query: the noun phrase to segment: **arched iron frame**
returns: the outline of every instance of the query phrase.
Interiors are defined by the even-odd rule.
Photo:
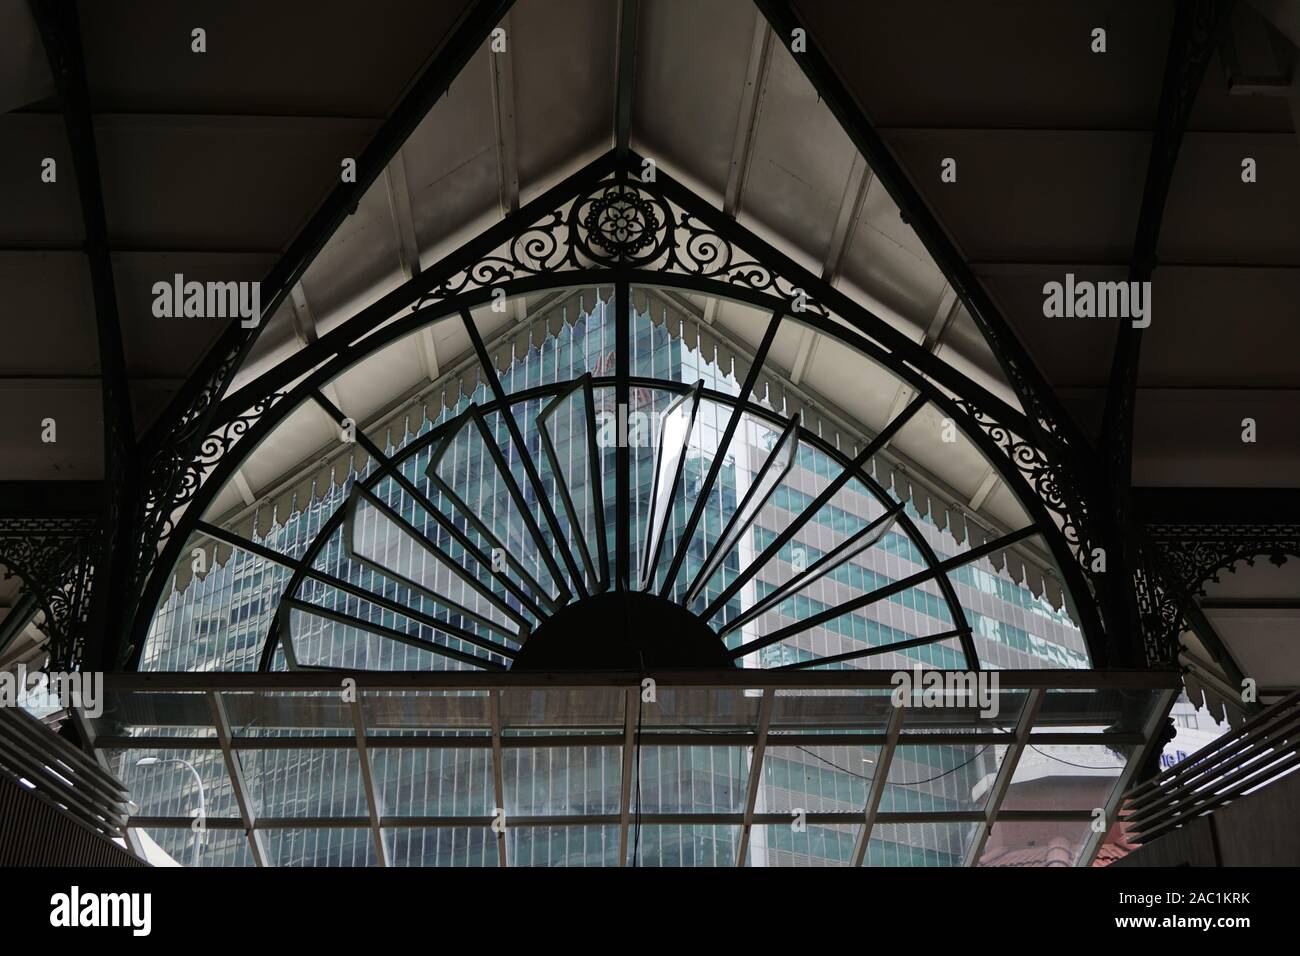
[[[927,564],[926,570],[848,602],[861,607],[932,579],[938,585],[955,620],[954,629],[904,642],[872,648],[856,656],[865,657],[899,650],[906,646],[958,638],[969,663],[979,664],[968,620],[945,570],[975,562],[980,556],[1005,548],[1038,532],[1032,524],[941,562],[910,517],[903,513],[896,518],[912,542],[919,548]],[[302,557],[294,560],[203,521],[199,529],[236,547],[247,550],[294,570],[285,587],[281,601],[294,600],[302,583],[311,576],[337,586],[339,580],[312,570],[312,566],[335,532],[347,519],[347,506],[340,506],[323,524]],[[412,482],[397,477],[404,462],[436,444],[459,423],[457,418],[444,422],[403,446],[397,455],[388,456],[358,431],[358,440],[378,465],[355,486],[373,493],[377,484],[391,477],[426,511],[435,515],[437,507],[416,490]],[[896,429],[890,428],[851,460],[828,442],[800,426],[797,437],[831,457],[844,469],[847,476],[860,480],[882,502],[892,501],[888,493],[865,469],[865,462]],[[817,625],[817,618],[830,620],[856,608],[836,606],[819,615],[745,645],[730,653],[734,659]],[[778,428],[786,424],[780,415],[752,402],[739,406],[731,396],[709,389],[702,389],[703,397],[720,404],[729,405]],[[562,382],[510,393],[505,407],[561,393],[570,383]],[[686,395],[694,391],[689,384],[634,376],[628,381],[632,388],[645,387]],[[264,642],[259,669],[270,670],[283,618],[278,616]],[[616,377],[592,378],[593,388],[617,388]],[[336,410],[314,389],[309,396],[333,414]],[[496,400],[477,407],[486,415],[504,407]],[[456,654],[421,643],[421,647],[458,659]],[[473,664],[493,669],[492,661],[475,657]],[[383,605],[384,600],[367,591],[365,597]],[[899,426],[911,416],[906,411],[895,420]],[[816,502],[802,513],[809,518],[817,509]],[[748,568],[755,570],[765,562],[760,556]],[[422,622],[445,629],[444,624],[432,620]],[[411,610],[395,608],[396,612],[411,616]],[[919,399],[912,404],[909,412],[925,402]],[[810,661],[802,666],[815,666],[826,661]],[[359,595],[364,589],[351,585],[350,589]],[[367,622],[357,621],[359,627],[371,626]]]
[[[138,539],[146,574],[121,663],[137,667],[152,617],[192,532],[230,535],[202,521],[202,514],[248,454],[302,401],[325,402],[319,388],[362,358],[422,327],[460,314],[466,320],[483,368],[492,369],[468,312],[496,298],[565,288],[599,286],[615,289],[616,373],[609,381],[623,406],[632,387],[627,336],[630,290],[634,285],[667,288],[737,301],[773,313],[773,326],[784,317],[836,339],[882,365],[955,422],[995,466],[1032,521],[1025,534],[1041,534],[1062,574],[1095,667],[1105,667],[1117,636],[1105,632],[1094,598],[1101,590],[1092,575],[1093,534],[1086,473],[1069,451],[1020,412],[937,358],[877,316],[729,218],[633,152],[621,157],[611,150],[249,384],[223,399],[194,459],[180,463],[175,449],[161,451]],[[618,450],[619,508],[627,507],[627,448]],[[237,546],[284,564],[285,556],[240,539]],[[951,605],[961,610],[945,574],[935,575]],[[802,435],[815,446],[834,451],[816,436]],[[746,412],[769,415],[765,409],[745,407]],[[631,553],[620,539],[617,554]],[[927,553],[932,573],[938,561]]]

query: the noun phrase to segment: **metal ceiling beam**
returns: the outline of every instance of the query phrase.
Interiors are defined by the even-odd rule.
[[[1086,469],[1086,442],[1080,429],[1062,406],[1039,369],[956,248],[921,195],[866,114],[864,105],[858,102],[821,51],[812,30],[808,28],[790,0],[754,0],[782,43],[797,28],[806,30],[808,49],[793,56],[818,94],[872,168],[876,179],[885,187],[902,214],[981,329],[1027,413],[1030,425],[1043,438],[1041,422],[1050,422],[1062,433],[1077,468]]]
[[[494,51],[489,54],[490,81],[496,141],[499,205],[503,216],[518,211],[520,198],[520,183],[515,115],[515,94],[513,60],[514,39],[511,35],[510,17],[508,12],[502,21],[507,37],[505,49],[499,52]]]
[[[828,285],[835,286],[841,273],[844,259],[858,226],[872,178],[871,170],[861,155],[855,151],[820,276]],[[812,362],[818,338],[812,328],[804,328],[800,334],[800,340],[791,371],[791,381],[798,386]],[[771,29],[760,15],[756,22],[770,44]],[[891,418],[898,407],[891,409]]]
[[[0,484],[0,518],[27,517],[49,518],[54,517],[93,517],[100,513],[102,506],[102,487],[99,481],[66,481],[2,480]]]
[[[723,199],[723,211],[730,217],[737,217],[741,210],[744,191],[752,158],[754,140],[761,116],[772,59],[771,46],[773,41],[771,29],[762,16],[756,16],[745,80],[739,105],[731,159]]]
[[[832,285],[836,284],[841,273],[844,259],[857,228],[872,179],[871,169],[861,154],[855,150],[821,273],[823,280]]]
[[[245,329],[237,322],[230,325],[204,359],[197,372],[146,436],[146,447],[155,452],[178,440],[180,425],[198,408],[200,425],[210,420],[221,394],[266,325],[265,317],[273,315],[295,284],[367,190],[380,177],[395,154],[509,10],[514,0],[473,0],[432,59],[357,158],[355,183],[338,183],[262,282],[263,319],[254,329]],[[205,429],[189,427],[186,433],[203,434]]]
[[[295,334],[302,346],[306,347],[311,345],[318,340],[318,334],[314,314],[309,305],[302,283],[298,282],[291,288],[291,312]]]
[[[163,111],[106,110],[95,112],[96,125],[133,127],[176,125],[192,126],[196,118],[202,119],[212,126],[253,126],[281,130],[287,126],[298,127],[342,126],[349,125],[375,126],[386,120],[384,115],[339,115],[323,113],[232,113],[220,110],[193,109],[182,113]],[[51,116],[49,112],[42,108],[23,111],[24,116]]]
[[[615,101],[615,151],[620,158],[626,156],[630,147],[639,15],[639,0],[620,0],[617,33],[617,83]]]
[[[1088,271],[1091,277],[1119,280],[1129,278],[1130,263],[1115,261],[1010,260],[976,260],[969,263],[973,271],[980,277],[1011,276],[1050,276],[1058,278],[1064,273],[1074,271]],[[1300,270],[1300,262],[1270,262],[1196,261],[1161,259],[1158,264],[1161,271],[1184,270],[1207,270],[1253,272],[1291,272]]]
[[[390,211],[393,221],[400,268],[409,280],[419,274],[421,267],[419,246],[414,227],[413,210],[403,152],[399,147],[385,169],[385,179]]]
[[[1202,610],[1236,610],[1293,611],[1300,610],[1300,598],[1290,597],[1261,597],[1257,598],[1211,598],[1203,599],[1199,603]]]
[[[97,670],[117,665],[116,636],[128,613],[131,574],[129,541],[136,499],[135,435],[103,194],[77,7],[74,0],[30,0],[32,12],[39,28],[60,101],[74,167],[85,232],[85,249],[90,273],[102,384],[104,457],[104,532],[94,570],[99,586],[91,596],[91,618],[85,630],[84,665]]]
[[[265,247],[216,248],[190,244],[164,245],[153,243],[145,245],[117,240],[113,242],[113,255],[213,255],[259,257],[280,255],[280,249]],[[0,253],[30,253],[47,254],[54,253],[85,254],[88,247],[84,240],[6,240],[0,242]]]
[[[255,823],[256,831],[316,829],[364,829],[370,826],[369,818],[358,816],[324,817],[293,817],[261,817]],[[385,816],[381,821],[382,828],[484,828],[490,826],[492,818],[466,815],[442,816]],[[641,818],[646,825],[675,826],[740,826],[744,818],[742,813],[701,812],[697,813],[646,813]],[[618,825],[618,815],[608,814],[522,815],[514,819],[514,825],[520,827],[601,827]],[[876,822],[882,824],[911,824],[978,823],[981,814],[970,811],[908,811],[877,814]],[[1093,819],[1091,811],[1065,810],[1005,811],[999,819],[1009,822],[1048,822],[1065,823],[1084,822]],[[192,817],[134,816],[127,820],[126,826],[143,829],[188,829],[192,824]],[[852,826],[862,819],[861,811],[807,813],[806,820],[811,825]],[[764,826],[790,824],[789,813],[755,814],[753,824]],[[208,818],[209,830],[238,830],[243,827],[239,818]]]
[[[626,741],[623,732],[596,731],[590,733],[505,737],[502,741],[502,749],[618,748]],[[802,728],[807,732],[798,732],[799,724],[792,729],[782,724],[779,743],[772,743],[771,747],[838,747],[881,746],[887,741],[884,733],[824,732]],[[238,737],[234,742],[235,750],[326,750],[353,749],[351,738],[340,733],[323,736]],[[432,750],[484,750],[483,736],[380,736],[367,737],[369,750],[397,749]],[[1046,745],[1101,745],[1113,747],[1131,747],[1144,743],[1143,735],[1131,732],[1065,733],[1035,733],[1034,742]],[[980,746],[1006,739],[985,732],[926,732],[902,737],[905,743],[913,741],[936,746]],[[167,749],[175,746],[176,737],[163,735],[104,735],[97,737],[97,746],[105,750],[138,749]],[[754,733],[701,729],[711,747],[753,747]],[[680,746],[684,738],[679,731],[643,731],[640,736],[642,746]],[[219,742],[214,738],[186,739],[186,748],[196,750],[220,750]]]
[[[1163,77],[1162,91],[1129,269],[1129,282],[1148,282],[1157,264],[1156,251],[1164,212],[1186,124],[1202,84],[1205,70],[1227,23],[1234,0],[1187,0],[1176,5],[1175,19]],[[1112,505],[1102,510],[1112,544],[1104,600],[1111,633],[1142,633],[1142,619],[1132,581],[1139,562],[1132,497],[1132,450],[1135,404],[1143,330],[1123,321],[1118,329],[1103,418],[1103,461],[1105,484]],[[1137,642],[1112,642],[1112,654],[1138,654]],[[1112,663],[1132,663],[1137,657],[1114,657]]]
[[[945,281],[936,310],[926,329],[920,345],[926,352],[937,356],[944,337],[955,320],[961,305],[951,284]],[[896,415],[915,394],[915,389],[908,385],[900,383],[889,411],[890,417]],[[972,510],[978,511],[978,505],[971,504]],[[990,471],[996,471],[991,464]],[[977,492],[976,498],[982,499]]]
[[[1271,525],[1300,525],[1300,494],[1293,488],[1233,487],[1165,487],[1147,486],[1135,488],[1133,494],[1138,515],[1144,523],[1177,525],[1222,526],[1258,524]]]

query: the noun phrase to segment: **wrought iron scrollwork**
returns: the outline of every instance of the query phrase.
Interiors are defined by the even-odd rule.
[[[1260,557],[1280,566],[1292,557],[1300,558],[1300,526],[1285,524],[1152,523],[1146,526],[1141,549],[1139,609],[1148,646],[1169,660],[1176,658],[1180,633],[1189,627],[1185,609],[1198,596],[1205,596],[1207,584],[1218,582],[1225,571],[1234,573],[1239,565],[1253,566]],[[1151,574],[1152,567],[1162,572],[1158,577]]]
[[[1092,579],[1093,556],[1098,536],[1091,530],[1090,517],[1085,500],[1077,482],[1060,461],[1056,461],[1041,448],[994,418],[968,399],[957,398],[955,402],[973,424],[998,446],[1031,487],[1055,520],[1061,533],[1086,576]]]
[[[470,291],[518,279],[577,270],[625,268],[690,276],[764,293],[791,304],[792,310],[829,318],[830,311],[788,276],[755,258],[730,239],[647,183],[612,174],[576,197],[564,201],[534,221],[498,249],[461,268],[418,298],[416,309]]]
[[[795,316],[806,312],[811,320],[832,322],[853,305],[813,276],[665,178],[662,183],[644,182],[629,169],[595,166],[475,240],[385,299],[383,317],[475,295],[540,278],[564,283],[566,274],[581,275],[581,282],[600,281],[600,276],[658,275],[690,278],[683,287],[713,288],[724,296],[729,286],[749,302],[759,293]],[[138,597],[158,582],[160,553],[186,526],[179,518],[210,498],[209,484],[232,449],[292,387],[289,378],[268,384],[263,397],[251,404],[239,397],[237,413],[218,404],[244,353],[231,350],[146,468],[145,504],[137,524],[134,588]],[[957,400],[957,410],[969,418],[968,425],[1004,454],[1042,503],[1047,515],[1059,528],[1069,552],[1057,560],[1079,565],[1078,584],[1098,591],[1089,560],[1098,539],[1078,468],[1088,459],[1072,449],[1044,406],[1024,398],[1032,383],[1028,377],[1015,384],[1029,418],[1013,426],[967,398]],[[912,345],[911,340],[894,342],[880,327],[879,347],[886,352]]]
[[[1186,628],[1183,609],[1186,597],[1168,584],[1168,576],[1158,554],[1153,554],[1149,546],[1139,541],[1135,549],[1137,560],[1134,570],[1135,597],[1147,661],[1152,664],[1173,664],[1177,659],[1180,633]]]
[[[150,574],[164,545],[175,531],[180,514],[195,496],[215,467],[286,392],[275,391],[239,414],[218,423],[208,431],[201,432],[193,426],[204,420],[192,410],[188,420],[191,429],[183,441],[160,452],[150,464],[143,518],[136,540],[138,548],[134,579],[137,593]]]
[[[1207,583],[1218,582],[1223,571],[1234,572],[1241,562],[1252,567],[1258,558],[1264,557],[1279,567],[1292,557],[1300,558],[1300,526],[1288,524],[1218,524],[1162,523],[1147,525],[1147,531],[1178,586],[1189,594],[1204,595]]]
[[[79,663],[86,636],[90,591],[100,536],[98,523],[91,518],[0,518],[0,560],[6,578],[19,577],[25,589],[35,597],[44,616],[40,626],[49,639],[49,652],[52,666],[71,670]]]

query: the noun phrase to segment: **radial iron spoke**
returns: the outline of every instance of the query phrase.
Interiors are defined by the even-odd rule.
[[[283,598],[276,615],[281,618],[281,640],[290,669],[297,669],[302,666],[298,661],[293,646],[294,639],[289,619],[290,612],[295,610],[322,618],[463,663],[490,670],[505,670],[505,666],[500,663],[415,637],[398,630],[370,622],[336,611],[291,598]],[[480,639],[462,629],[439,623],[437,629],[470,643],[480,643]],[[514,654],[508,649],[493,651],[509,658]]]
[[[545,564],[558,591],[556,602],[557,606],[567,603],[573,595],[564,581],[564,575],[552,552],[545,535],[532,512],[522,488],[518,484],[510,470],[509,463],[479,408],[472,406],[469,411],[487,452],[492,459],[529,535],[542,560]],[[509,423],[514,422],[509,408],[502,408],[498,414]]]
[[[510,640],[520,641],[521,634],[429,588],[395,569],[379,563],[378,559],[362,555],[356,549],[356,515],[363,500],[392,524],[417,547],[434,558],[454,577],[469,587],[504,615],[514,620],[525,633],[528,626],[526,619],[463,567],[446,551],[429,539],[404,517],[368,490],[355,485],[345,506],[344,547],[349,558],[377,573],[389,577],[439,603],[458,614]]]
[[[534,460],[512,411],[499,377],[469,310],[462,307],[460,314],[491,390],[500,407],[500,415],[504,421],[534,495],[554,539],[554,547],[559,551],[571,579],[579,595],[585,597],[587,593],[582,572],[575,561],[548,496],[546,495]],[[568,590],[563,584],[560,572],[548,550],[544,548],[543,555],[551,569],[556,583],[564,593]],[[521,511],[528,515],[531,527],[540,538],[541,532],[524,505],[520,505]],[[567,594],[562,593],[562,604],[567,600]]]
[[[667,598],[680,571],[699,523],[702,518],[713,487],[717,480],[765,361],[785,313],[783,306],[774,311],[734,404],[723,433],[718,441],[713,459],[684,529],[661,589],[661,596]]]
[[[546,615],[529,592],[515,582],[503,571],[494,570],[491,557],[482,551],[454,521],[444,513],[418,489],[411,480],[394,467],[388,470],[389,476],[400,485],[433,520],[482,568],[518,601],[522,607],[539,619]],[[531,623],[521,618],[526,626],[531,629]]]
[[[615,447],[615,494],[615,581],[617,589],[626,590],[631,579],[631,540],[632,526],[631,503],[631,453],[622,431],[625,427],[630,406],[631,314],[630,287],[626,279],[619,278],[615,284],[615,411],[619,435]]]
[[[660,417],[659,440],[650,503],[650,519],[646,534],[639,586],[642,591],[651,587],[666,533],[672,508],[685,464],[691,436],[700,406],[704,381],[699,380],[690,394],[680,397],[670,404]]]
[[[900,502],[826,553],[816,561],[765,596],[738,617],[727,622],[719,634],[723,636],[737,630],[783,601],[791,595],[832,572],[855,557],[870,549],[887,534],[905,508],[904,504]]]
[[[798,417],[792,417],[749,487],[741,503],[732,515],[706,560],[689,587],[684,605],[690,607],[723,563],[732,549],[753,524],[761,510],[792,468],[798,446]]]
[[[962,636],[965,631],[959,628],[913,639],[805,661],[800,661],[776,667],[770,670],[802,670],[832,664],[856,660],[900,651]]]
[[[227,530],[200,520],[195,530],[293,570],[297,574],[374,604],[433,629],[446,630],[448,625],[431,616],[320,569],[308,567],[302,562],[274,551]],[[515,657],[515,651],[507,647],[474,635],[469,635],[465,639],[491,652],[510,658]],[[268,668],[272,658],[274,641],[268,639],[265,643],[262,661]],[[279,630],[279,617],[272,619],[271,630]],[[285,596],[280,601],[295,599]]]
[[[571,387],[562,392],[546,406],[538,416],[537,423],[543,449],[555,477],[581,559],[589,575],[599,589],[604,590],[609,588],[608,552],[603,504],[601,460],[597,437],[594,394],[591,373],[584,373]],[[581,520],[550,433],[548,421],[557,414],[559,408],[580,390],[584,393],[587,466],[587,484],[591,495],[590,510],[598,554],[594,564],[586,539],[586,528]]]
[[[328,573],[315,569],[304,569],[305,575],[320,583],[334,588],[408,618],[415,622],[437,630],[447,631],[453,627],[423,612],[418,611],[387,597]],[[512,658],[516,653],[505,646],[465,631],[461,639],[495,653]]]
[[[355,432],[356,440],[378,465],[383,472],[394,481],[448,534],[484,569],[521,603],[522,607],[539,619],[546,615],[529,593],[519,586],[504,573],[494,569],[492,561],[455,523],[451,518],[443,513],[359,427]],[[310,396],[341,425],[347,420],[343,413],[317,389]],[[520,567],[515,570],[526,581],[530,580]],[[507,556],[507,564],[512,567],[507,549],[503,547],[501,552]],[[479,532],[485,537],[496,541],[490,533]],[[535,588],[541,592],[540,584]]]
[[[442,441],[432,454],[425,473],[427,478],[452,504],[466,523],[485,539],[490,547],[501,554],[503,560],[550,611],[556,610],[564,601],[556,599],[522,564],[516,557],[513,550],[506,546],[478,515],[477,511],[456,492],[438,473],[438,469],[448,451],[462,432],[471,427],[476,429],[489,456],[493,458],[499,472],[505,464],[498,447],[488,431],[477,406],[471,405],[460,417],[460,421]],[[534,543],[550,568],[554,564],[539,529],[534,536]],[[518,501],[519,489],[508,472],[502,472],[502,479],[513,500]],[[567,600],[568,592],[560,583],[561,597]],[[526,520],[526,528],[536,527],[535,520],[529,525]],[[525,519],[532,518],[525,510]]]
[[[847,614],[859,610],[903,591],[935,579],[939,576],[1009,546],[1037,533],[1036,526],[1029,526],[909,576],[881,587],[742,645],[728,652],[733,660]]]
[[[705,611],[701,617],[706,621],[711,619],[806,525],[894,436],[927,402],[926,397],[918,397],[902,411],[864,448],[856,455],[812,502],[784,528],[760,555],[731,582]]]

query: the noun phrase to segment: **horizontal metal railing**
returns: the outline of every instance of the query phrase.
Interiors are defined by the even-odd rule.
[[[94,760],[19,708],[0,708],[0,775],[9,779],[30,795],[52,806],[102,836],[111,839],[122,837],[129,814],[129,794],[125,786]]]
[[[1131,840],[1146,844],[1196,817],[1207,813],[1300,767],[1300,690],[1296,690],[1247,722],[1243,726],[1215,741],[1128,793],[1122,817]]]

